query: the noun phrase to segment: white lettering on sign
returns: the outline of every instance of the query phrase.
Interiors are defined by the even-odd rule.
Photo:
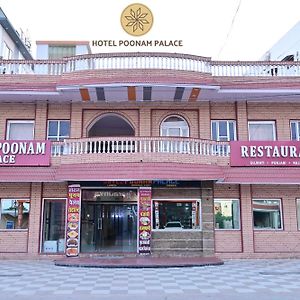
[[[5,155],[10,154],[17,155],[15,154],[32,155],[38,155],[40,154],[44,155],[45,154],[46,144],[45,142],[35,142],[37,143],[29,142],[15,142],[11,143],[7,142],[0,142],[0,152]]]
[[[255,145],[247,146],[244,145],[240,147],[241,158],[254,158],[258,157],[279,158],[288,158],[286,157],[295,158],[299,158],[300,156],[300,148],[296,148],[296,146],[273,146],[269,145],[265,146],[253,146]]]
[[[0,164],[15,164],[15,155],[5,155],[1,156],[0,154]]]
[[[48,159],[50,158],[50,154],[47,148],[47,141],[10,141],[0,140],[0,166],[8,165],[6,166],[13,165],[49,165]]]

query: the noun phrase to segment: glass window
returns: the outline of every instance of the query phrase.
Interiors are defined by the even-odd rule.
[[[290,125],[291,131],[291,140],[294,140],[299,141],[300,139],[300,121],[291,121]]]
[[[65,215],[66,199],[45,199],[44,202],[43,225],[43,244],[42,251],[49,253],[64,252],[65,246]]]
[[[3,59],[12,59],[12,51],[5,42],[3,42],[3,46],[2,55]]]
[[[215,121],[211,121],[211,128],[212,140],[219,141],[229,141],[236,140],[236,122],[234,121],[220,120],[213,120]]]
[[[254,228],[257,229],[282,229],[281,209],[281,205],[280,200],[253,200],[253,218]]]
[[[161,136],[166,136],[185,137],[189,137],[189,130],[188,123],[182,118],[178,116],[170,116],[162,122],[161,129]]]
[[[240,213],[239,200],[223,199],[214,199],[214,206],[215,224],[215,228],[218,229],[240,229]]]
[[[25,121],[19,120],[21,121],[8,121],[7,124],[7,139],[10,140],[33,140],[34,138],[34,121]]]
[[[153,205],[154,212],[153,217],[154,215],[154,229],[162,229],[166,231],[172,231],[188,229],[200,229],[200,205],[199,201],[154,201],[154,207]]]
[[[68,45],[62,46],[55,45],[53,46],[49,46],[49,59],[59,59],[65,57],[71,56],[75,56],[76,52],[76,47],[74,46],[66,46]]]
[[[27,200],[21,199],[1,199],[0,202],[0,213],[1,211],[0,220],[0,229],[28,229],[29,214],[30,208],[30,202],[27,198]]]
[[[48,123],[48,131],[47,138],[48,140],[57,141],[62,141],[70,136],[70,121],[68,120],[49,120]]]
[[[273,121],[253,121],[249,122],[248,121],[249,135],[249,140],[252,141],[271,141],[276,140],[275,127],[275,122]]]
[[[297,207],[297,216],[298,230],[300,230],[300,199],[297,199],[296,203]]]

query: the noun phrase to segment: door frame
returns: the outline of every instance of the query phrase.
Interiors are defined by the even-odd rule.
[[[136,201],[126,202],[115,202],[116,205],[121,204],[125,204],[123,205],[130,204],[135,204],[137,209],[137,213],[138,214],[139,206],[139,198],[138,200],[139,194],[139,187],[131,187],[127,186],[125,187],[121,186],[115,187],[87,187],[81,186],[81,198],[80,219],[80,238],[79,253],[89,253],[87,252],[82,252],[81,249],[81,236],[82,232],[81,228],[82,224],[81,225],[82,217],[82,206],[84,202],[90,203],[97,204],[100,206],[104,204],[113,204],[113,202],[107,202],[85,201],[83,199],[83,191],[86,190],[134,190],[136,194]],[[138,215],[137,216],[136,227],[136,232],[138,236],[138,224],[139,226],[138,219]],[[138,253],[138,237],[137,235],[136,245],[136,249],[135,253]],[[100,253],[96,251],[92,252],[88,252],[91,253]],[[106,252],[109,253],[109,251]]]

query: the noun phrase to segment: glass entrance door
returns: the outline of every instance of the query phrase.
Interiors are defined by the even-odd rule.
[[[98,204],[100,203],[83,202],[82,205],[81,230],[81,252],[137,252],[137,205],[130,203],[104,203]]]

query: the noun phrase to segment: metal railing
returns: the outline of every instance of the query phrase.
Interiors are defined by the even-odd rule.
[[[63,142],[52,142],[52,156],[55,157],[75,155],[113,154],[152,153],[185,154],[203,156],[220,156],[229,157],[230,153],[229,143],[223,142],[218,142],[207,140],[184,138],[156,137],[151,137],[147,138],[143,137],[116,137],[102,138],[98,138],[75,139],[70,139]]]
[[[58,60],[0,60],[0,74],[35,74],[58,75],[84,70],[98,70],[121,69],[155,69],[178,70],[205,73],[215,76],[300,76],[300,62],[252,61],[213,61],[209,58],[205,57],[184,54],[162,53],[150,53],[119,53],[79,55],[72,57],[68,57]]]

